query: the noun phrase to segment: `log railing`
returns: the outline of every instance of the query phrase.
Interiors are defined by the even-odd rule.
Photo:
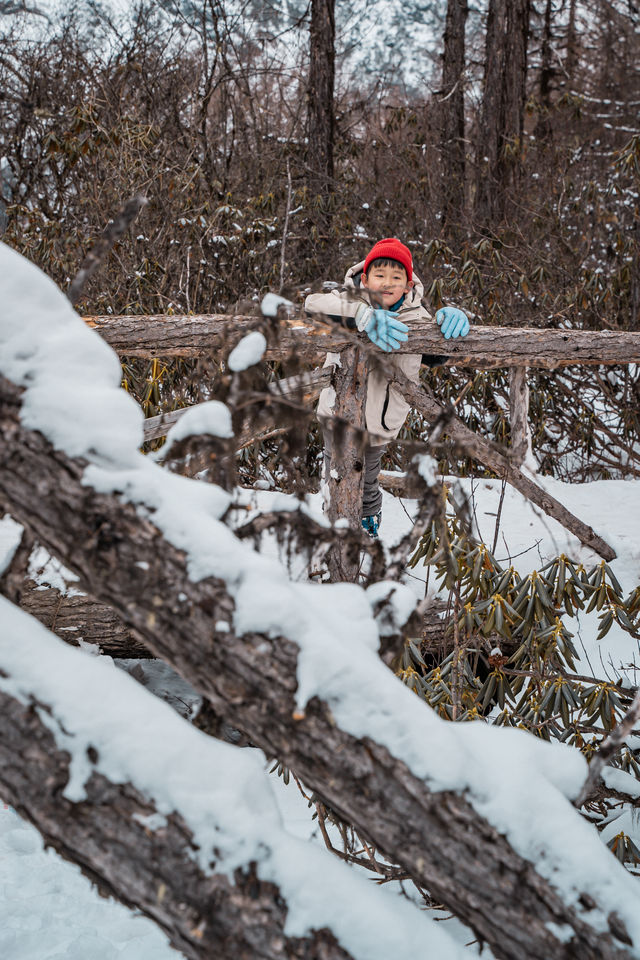
[[[554,330],[526,328],[474,327],[464,340],[445,341],[435,323],[426,320],[412,322],[410,342],[401,348],[400,352],[447,356],[446,365],[467,366],[479,369],[502,367],[532,367],[552,369],[560,366],[640,363],[640,333],[606,331]],[[190,358],[220,356],[222,348],[227,349],[255,327],[264,328],[265,320],[259,317],[218,315],[159,316],[113,316],[85,317],[86,321],[121,355],[143,357],[179,357]],[[265,359],[277,359],[294,352],[301,360],[318,361],[328,351],[340,351],[353,341],[348,331],[332,323],[310,322],[302,318],[290,318],[278,327],[278,339],[270,344]]]
[[[531,450],[528,416],[527,367],[550,369],[571,365],[604,365],[640,363],[640,333],[519,328],[474,327],[464,340],[446,341],[432,321],[413,322],[410,342],[398,352],[435,354],[445,358],[442,365],[486,369],[510,367],[511,447],[508,451],[477,436],[457,417],[450,419],[446,432],[484,466],[502,477],[606,560],[614,559],[616,553],[591,527],[577,518],[521,468]],[[282,318],[272,326],[261,317],[217,315],[181,316],[150,316],[88,317],[84,319],[120,354],[145,358],[159,357],[205,358],[222,356],[252,329],[267,330],[269,344],[264,359],[284,359],[291,354],[309,363],[320,363],[328,351],[359,357],[363,351],[346,350],[359,343],[353,333],[333,323],[294,317]],[[269,391],[276,395],[308,404],[314,401],[331,377],[331,370],[324,369],[274,382]],[[443,412],[443,408],[423,389],[407,382],[400,385],[409,402],[430,421]],[[179,410],[146,420],[144,431],[145,441],[162,436],[185,411]],[[350,516],[353,511],[346,484],[331,497],[336,516]],[[341,371],[340,401],[348,405],[349,377],[345,369]],[[256,438],[249,433],[238,438],[239,448]]]

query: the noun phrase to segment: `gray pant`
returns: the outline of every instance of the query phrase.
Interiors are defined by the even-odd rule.
[[[386,443],[378,446],[366,446],[364,456],[364,483],[362,509],[361,516],[366,517],[371,516],[380,512],[382,504],[382,492],[379,486],[379,477],[382,456],[386,448]],[[332,444],[330,431],[326,429],[323,433],[324,441],[324,466],[325,478],[329,477]]]

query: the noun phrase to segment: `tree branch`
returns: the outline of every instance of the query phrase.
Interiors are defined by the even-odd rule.
[[[28,527],[39,542],[79,577],[82,586],[95,597],[111,605],[157,655],[170,664],[201,693],[228,722],[243,731],[270,756],[277,756],[385,855],[460,917],[504,960],[547,960],[580,956],[582,960],[617,960],[628,955],[609,934],[591,925],[460,795],[448,791],[435,792],[384,747],[365,736],[357,737],[341,729],[325,704],[314,697],[301,715],[296,705],[298,649],[285,637],[247,632],[240,637],[233,634],[234,603],[223,581],[209,577],[196,583],[189,577],[185,555],[163,538],[152,522],[119,497],[97,493],[83,482],[85,464],[55,449],[37,432],[26,430],[20,421],[20,391],[0,377],[0,500],[14,518]],[[556,931],[565,923],[574,931],[568,948],[566,937]]]

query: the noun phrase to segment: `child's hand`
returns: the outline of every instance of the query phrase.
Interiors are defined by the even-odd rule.
[[[469,321],[465,313],[460,309],[453,307],[444,307],[437,311],[435,318],[437,323],[441,326],[441,331],[445,339],[453,339],[466,336],[470,329]]]
[[[408,341],[408,326],[399,320],[393,312],[377,309],[372,311],[371,317],[367,321],[363,328],[372,342],[386,352],[390,352],[400,347],[402,343]]]

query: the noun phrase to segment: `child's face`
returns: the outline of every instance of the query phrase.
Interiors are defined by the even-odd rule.
[[[402,264],[390,263],[379,266],[371,266],[367,275],[363,274],[361,280],[361,285],[370,291],[371,300],[386,309],[394,305],[404,294],[408,293],[413,285],[413,281],[408,281],[406,272]]]

